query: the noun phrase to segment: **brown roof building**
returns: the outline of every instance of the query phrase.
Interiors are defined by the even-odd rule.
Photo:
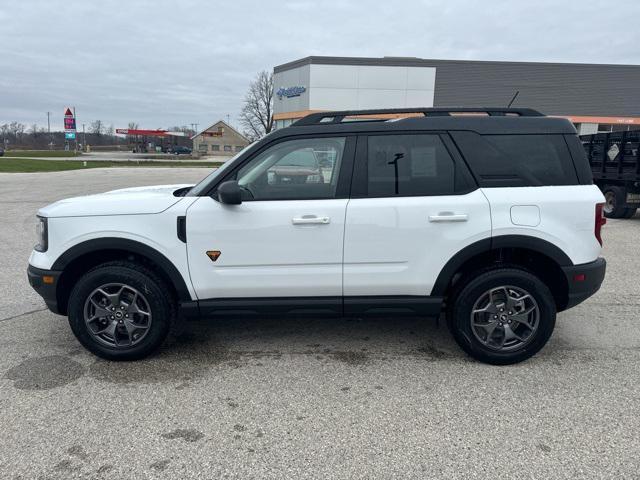
[[[192,137],[193,143],[193,151],[203,155],[210,155],[231,156],[245,148],[251,142],[246,137],[225,122],[221,120],[201,131]]]

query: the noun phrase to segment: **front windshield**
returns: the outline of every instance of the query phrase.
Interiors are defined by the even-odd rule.
[[[215,169],[208,175],[197,184],[188,192],[186,196],[198,196],[202,194],[206,190],[210,184],[210,182],[220,174],[228,169],[229,166],[233,164],[235,159],[239,157],[242,153],[256,144],[258,142],[253,142],[246,146],[243,150],[239,152],[220,166]]]

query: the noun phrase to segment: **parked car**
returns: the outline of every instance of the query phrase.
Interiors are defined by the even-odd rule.
[[[173,147],[172,145],[168,151],[168,152],[177,155],[186,154],[190,154],[192,153],[192,149],[185,146],[181,146],[175,145]]]
[[[269,169],[269,181],[279,183],[323,183],[324,181],[319,163],[314,152],[313,148],[295,150],[285,156]]]
[[[3,156],[4,154],[4,150],[1,146],[0,148],[0,156]]]
[[[605,261],[601,256],[604,197],[592,180],[589,164],[570,121],[544,116],[532,109],[488,109],[483,117],[475,109],[413,109],[314,113],[248,147],[196,185],[172,185],[126,189],[56,202],[38,211],[38,242],[29,259],[28,278],[52,312],[67,316],[74,335],[89,351],[108,359],[140,359],[160,346],[172,329],[188,318],[259,315],[382,316],[392,318],[403,315],[437,316],[444,312],[453,337],[465,352],[484,363],[509,364],[529,358],[545,346],[555,326],[556,313],[579,304],[598,290],[605,275]],[[311,158],[307,152],[320,152],[333,163],[319,182],[314,179],[316,164],[290,165],[290,158]],[[372,114],[423,113],[405,119],[371,121]],[[305,169],[305,175],[291,173],[290,167]],[[273,181],[275,176],[302,181]]]

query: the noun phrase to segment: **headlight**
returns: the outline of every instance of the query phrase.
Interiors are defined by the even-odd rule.
[[[34,247],[35,250],[41,252],[46,252],[48,248],[48,225],[47,218],[38,216],[37,219],[36,229],[37,237],[37,243]]]

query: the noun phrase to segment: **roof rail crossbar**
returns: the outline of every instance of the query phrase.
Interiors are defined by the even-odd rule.
[[[474,113],[485,114],[489,116],[500,116],[513,115],[527,117],[534,117],[545,116],[537,110],[526,108],[479,107],[435,107],[433,108],[407,108],[385,109],[330,111],[313,113],[306,116],[293,123],[292,126],[303,126],[323,124],[338,124],[343,122],[345,118],[350,117],[365,116],[374,117],[378,115],[384,116],[406,114],[421,114],[425,116],[450,116],[457,113]],[[360,121],[385,121],[389,118],[364,118]]]

